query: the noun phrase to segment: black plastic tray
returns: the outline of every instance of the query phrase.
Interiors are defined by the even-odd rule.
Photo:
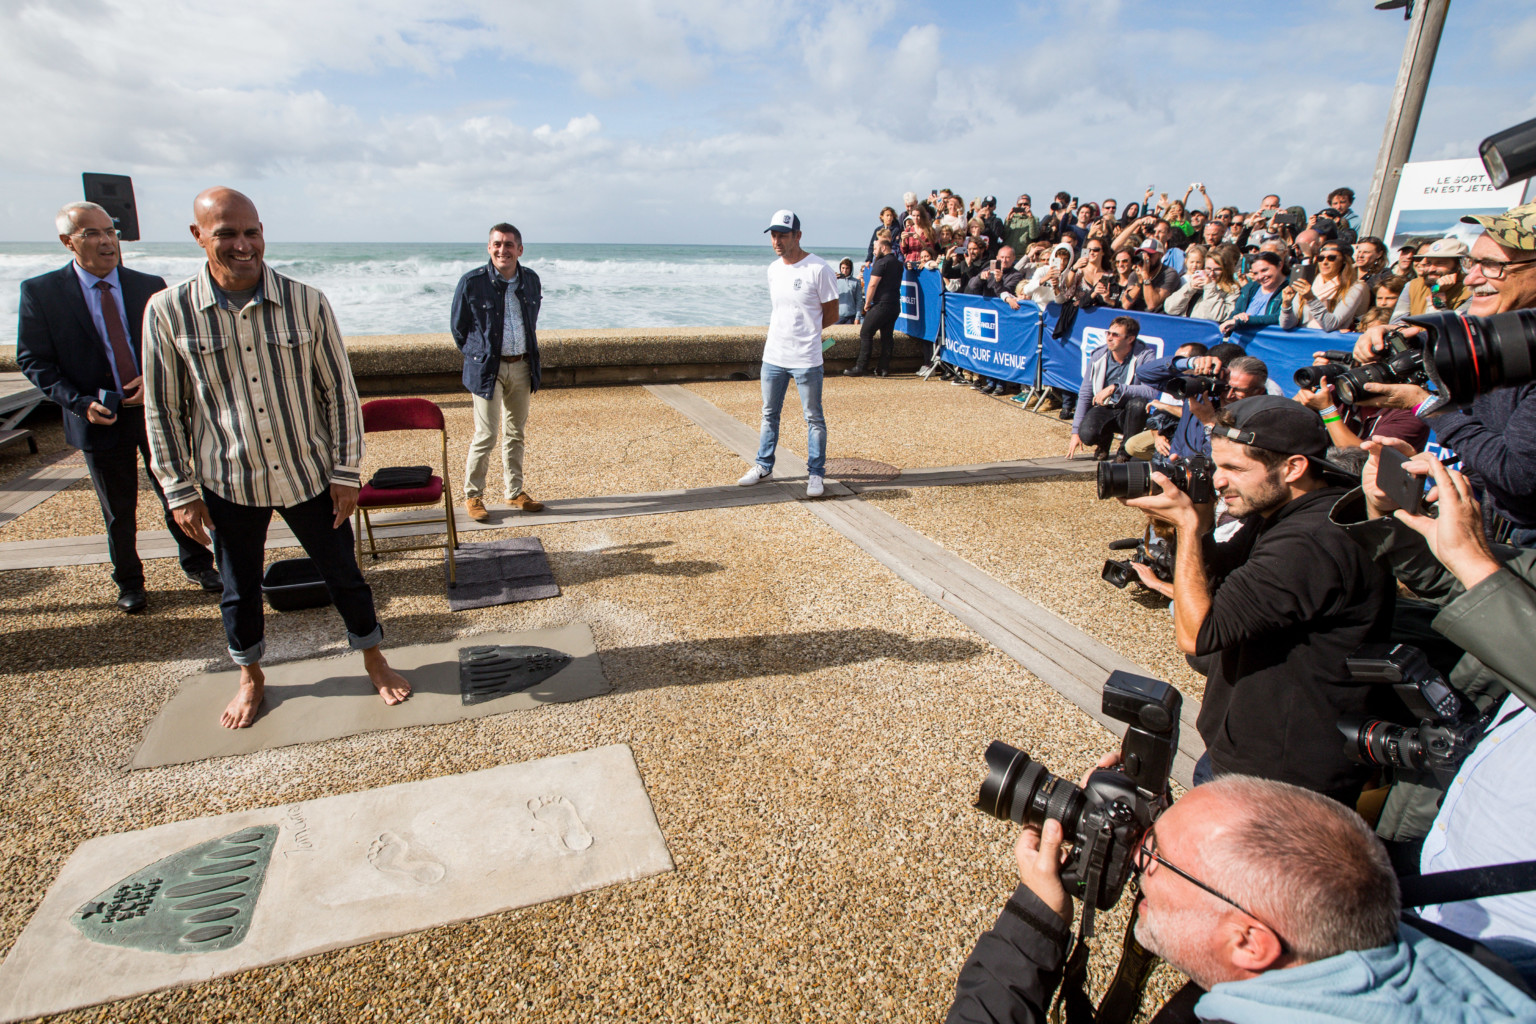
[[[263,591],[271,608],[277,611],[287,611],[326,606],[331,603],[331,597],[318,570],[310,558],[280,559],[269,565],[264,574]]]

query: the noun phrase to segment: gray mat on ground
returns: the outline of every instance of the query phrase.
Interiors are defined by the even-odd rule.
[[[541,541],[535,537],[517,537],[491,542],[465,542],[455,551],[456,585],[447,588],[447,597],[450,608],[456,611],[559,596],[560,592],[550,569]]]
[[[412,683],[413,695],[401,705],[389,706],[380,699],[364,673],[360,654],[265,666],[266,684],[262,713],[251,727],[234,731],[220,726],[219,715],[237,690],[238,670],[203,674],[188,678],[148,728],[129,768],[177,764],[382,730],[441,723],[493,715],[600,695],[610,691],[588,625],[578,622],[566,626],[515,633],[485,633],[441,643],[388,649],[389,662]],[[463,703],[460,675],[460,649],[493,645],[546,648],[572,656],[569,664],[529,688],[472,704]]]

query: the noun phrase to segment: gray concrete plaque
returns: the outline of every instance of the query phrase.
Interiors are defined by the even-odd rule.
[[[259,810],[186,821],[89,840],[74,852],[0,968],[0,1022],[25,1019],[195,983],[274,963],[526,906],[671,870],[672,863],[629,747],[615,745],[562,756]]]
[[[376,694],[363,671],[360,653],[265,666],[266,688],[262,712],[250,728],[233,730],[220,726],[220,714],[237,689],[238,671],[207,673],[187,678],[149,727],[129,766],[139,768],[182,763],[364,733],[495,715],[601,695],[610,691],[589,627],[580,621],[562,626],[514,633],[485,633],[441,643],[389,648],[388,659],[412,684],[414,694],[400,705],[388,706]],[[469,647],[510,647],[546,650],[527,686],[465,700],[461,682],[460,651]]]

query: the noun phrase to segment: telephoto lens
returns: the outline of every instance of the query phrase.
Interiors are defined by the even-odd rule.
[[[1523,309],[1477,318],[1446,312],[1408,318],[1408,322],[1425,328],[1430,335],[1424,346],[1426,369],[1437,390],[1453,402],[1464,405],[1480,394],[1498,387],[1523,384],[1533,380],[1533,366],[1536,362],[1536,310]]]
[[[1169,379],[1164,386],[1168,394],[1182,401],[1201,394],[1211,394],[1216,392],[1222,387],[1218,377],[1205,375],[1187,375]]]
[[[1135,460],[1128,463],[1119,464],[1104,462],[1098,464],[1096,478],[1098,499],[1141,497],[1152,493],[1153,487],[1151,463]]]
[[[1296,370],[1293,376],[1294,381],[1298,387],[1309,389],[1315,389],[1323,385],[1325,379],[1334,379],[1349,371],[1351,367],[1347,364],[1336,362],[1329,362],[1324,364],[1304,366]]]

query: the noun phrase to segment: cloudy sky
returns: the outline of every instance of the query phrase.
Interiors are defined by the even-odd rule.
[[[146,240],[183,239],[192,195],[207,184],[232,184],[256,198],[270,237],[291,241],[455,241],[480,238],[488,221],[511,218],[533,241],[755,243],[771,210],[790,205],[806,221],[808,245],[863,245],[877,209],[910,188],[1045,196],[1061,187],[1086,197],[1136,199],[1149,183],[1176,194],[1199,179],[1218,202],[1252,208],[1268,190],[1313,209],[1336,184],[1367,190],[1408,25],[1399,12],[1374,12],[1371,0],[1288,0],[1283,4],[1203,0],[1087,0],[966,4],[888,0],[276,0],[242,6],[193,0],[0,0],[0,240],[48,240],[53,209],[78,195],[81,170],[132,174]],[[1536,8],[1492,0],[1458,0],[1452,7],[1413,157],[1435,159],[1474,155],[1479,138],[1536,114]]]

